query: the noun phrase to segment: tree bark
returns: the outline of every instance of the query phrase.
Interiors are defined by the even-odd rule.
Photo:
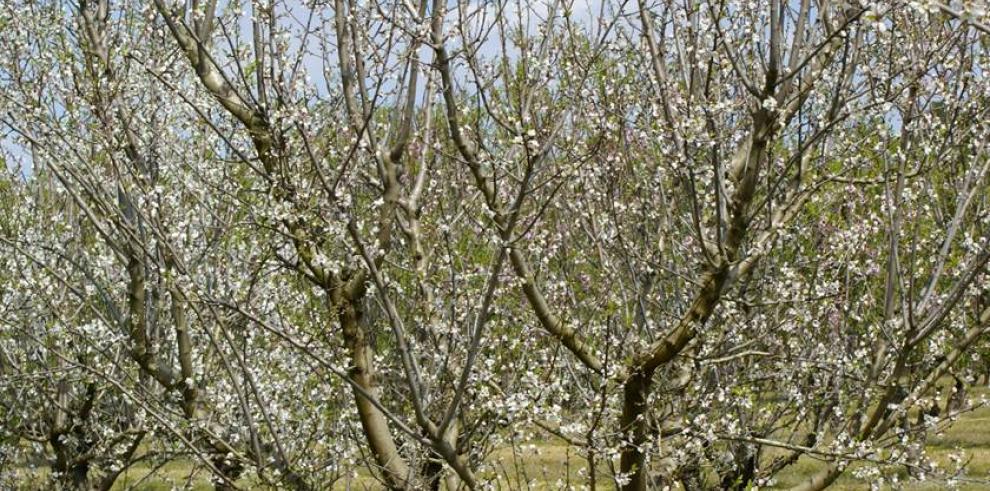
[[[648,473],[644,471],[646,463],[646,453],[644,448],[648,443],[648,425],[646,419],[647,402],[652,382],[653,369],[644,369],[633,374],[627,380],[623,388],[623,409],[620,422],[624,437],[625,443],[620,459],[620,471],[629,477],[629,481],[621,487],[625,491],[646,491],[648,487]]]
[[[354,397],[362,427],[376,461],[383,470],[389,489],[416,489],[410,468],[400,455],[392,437],[385,416],[365,395],[354,389]],[[368,394],[377,398],[378,390],[372,362],[373,353],[367,342],[365,334],[359,325],[361,312],[358,306],[347,299],[338,310],[344,339],[351,356],[350,376],[355,383]]]

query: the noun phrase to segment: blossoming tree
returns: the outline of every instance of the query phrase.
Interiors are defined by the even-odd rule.
[[[23,482],[32,463],[45,462],[63,488],[109,487],[136,463],[181,461],[209,474],[218,489],[259,486],[322,490],[341,480],[374,479],[389,489],[468,489],[523,486],[528,477],[501,464],[499,453],[526,442],[554,439],[583,458],[581,487],[746,489],[770,485],[804,456],[824,462],[798,489],[824,489],[850,468],[876,479],[959,477],[933,466],[924,453],[924,441],[973,405],[966,399],[990,325],[987,78],[989,28],[978,4],[796,1],[372,1],[52,1],[0,6],[0,110],[0,143],[9,173],[2,184],[0,321],[0,409],[3,479]]]

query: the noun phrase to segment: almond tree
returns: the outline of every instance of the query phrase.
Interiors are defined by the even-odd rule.
[[[638,18],[613,41],[631,61],[615,59],[599,91],[582,93],[586,119],[606,128],[602,139],[611,141],[600,162],[569,183],[565,171],[549,172],[576,192],[547,199],[548,206],[565,210],[556,221],[583,226],[536,227],[532,235],[540,262],[555,261],[537,276],[521,245],[511,249],[512,267],[537,321],[593,376],[585,404],[603,406],[621,388],[619,481],[624,490],[652,488],[647,457],[670,435],[673,469],[658,473],[656,486],[673,478],[695,488],[701,479],[699,463],[729,445],[729,463],[721,469],[721,486],[746,488],[755,478],[771,476],[806,453],[826,456],[833,463],[806,484],[811,490],[830,484],[848,461],[875,454],[867,440],[879,439],[987,329],[986,316],[979,310],[954,348],[920,346],[925,337],[948,329],[947,315],[958,311],[968,290],[985,282],[986,244],[974,198],[985,188],[984,147],[959,135],[987,131],[970,80],[986,54],[978,46],[984,24],[935,5],[918,10],[894,4],[865,6],[775,2],[767,4],[669,3],[631,7]],[[886,238],[871,237],[869,244],[886,264],[886,281],[879,286],[860,276],[856,296],[837,304],[840,311],[858,310],[874,294],[885,298],[880,312],[849,327],[821,305],[838,293],[811,287],[795,307],[782,312],[762,295],[793,297],[794,279],[773,270],[790,273],[789,261],[803,265],[805,281],[823,282],[823,243],[857,225],[846,212],[840,225],[824,221],[819,208],[851,195],[840,186],[871,187],[859,200],[879,199],[866,206]],[[434,21],[433,43],[444,85],[450,134],[486,198],[498,228],[514,208],[491,193],[476,149],[486,145],[483,135],[465,136],[460,130],[458,101],[443,41],[446,22]],[[800,345],[801,355],[789,358],[791,326],[805,318],[818,330],[823,316],[834,320],[823,334],[853,330],[876,356],[867,375],[858,380],[852,366],[830,360],[835,348],[815,342]],[[963,183],[934,238],[904,244],[903,215],[924,213],[932,207],[905,201],[907,183],[954,193],[943,177]],[[739,420],[755,402],[752,394],[770,390],[763,363],[749,360],[768,356],[786,359],[771,372],[799,374],[787,406],[764,422]],[[936,148],[960,154],[952,177],[929,171],[924,161]],[[793,455],[766,468],[759,455],[764,445],[789,448]],[[512,72],[484,78],[471,74],[479,91],[512,83]],[[908,252],[936,257],[934,269],[899,265]],[[533,116],[526,120],[535,135],[553,134],[554,121]],[[964,224],[978,226],[969,244],[957,235]],[[591,437],[602,416],[595,413],[582,428]],[[926,351],[940,363],[907,364]],[[947,280],[943,268],[949,256],[960,268]],[[768,439],[783,421],[787,442]],[[600,442],[583,440],[591,463]],[[888,141],[869,151],[862,139]],[[858,352],[846,359],[855,366],[866,353]],[[494,125],[503,114],[486,106]],[[736,391],[731,406],[714,406]],[[829,410],[846,416],[833,423]],[[804,238],[791,247],[790,237]],[[897,394],[913,390],[915,398]]]
[[[915,477],[951,478],[924,458],[924,440],[966,410],[959,388],[939,389],[948,376],[961,387],[990,326],[987,298],[987,34],[985,13],[970,4],[690,1],[519,2],[194,1],[47,5],[43,15],[7,12],[13,58],[4,67],[3,123],[80,215],[91,249],[60,239],[58,253],[103,266],[50,272],[107,331],[83,336],[101,344],[115,336],[126,341],[125,360],[103,379],[118,397],[155,415],[156,444],[193,453],[221,489],[250,479],[301,489],[323,486],[362,467],[388,489],[449,489],[523,485],[524,473],[505,476],[494,451],[538,438],[560,439],[586,459],[583,477],[593,490],[609,479],[622,489],[685,488],[743,489],[770,484],[804,456],[825,461],[819,472],[797,489],[826,488],[853,464],[857,473],[893,479],[900,467]],[[20,265],[49,237],[43,230],[28,238],[8,238],[4,253]],[[56,310],[62,322],[78,330],[85,319]],[[87,286],[112,300],[95,302]],[[62,264],[44,255],[42,269]],[[71,28],[63,37],[48,24]]]
[[[242,289],[241,272],[227,264],[236,243],[227,232],[238,212],[218,205],[200,186],[222,195],[230,176],[200,164],[216,162],[203,126],[189,125],[170,109],[182,99],[169,99],[168,82],[132,61],[134,54],[161,43],[146,12],[106,2],[69,4],[54,2],[4,6],[7,28],[2,39],[12,56],[4,66],[3,124],[22,149],[30,151],[31,177],[17,197],[23,199],[14,209],[34,228],[4,230],[4,252],[24,267],[19,280],[10,276],[10,286],[41,297],[26,307],[14,305],[22,314],[10,321],[23,352],[11,356],[41,352],[47,361],[66,366],[73,373],[55,387],[32,387],[55,399],[85,393],[85,401],[68,405],[81,425],[89,425],[91,411],[106,390],[125,407],[123,415],[92,423],[96,431],[129,431],[120,437],[132,457],[144,435],[155,432],[164,437],[151,442],[164,448],[140,454],[142,459],[188,454],[211,472],[220,488],[232,485],[248,466],[260,481],[279,481],[292,488],[310,487],[294,468],[299,454],[306,454],[313,443],[303,438],[290,447],[280,444],[281,433],[292,433],[281,420],[288,414],[272,414],[268,397],[278,394],[258,384],[246,361],[256,353],[279,351],[273,343],[258,344],[237,331],[248,319],[220,311],[202,300]],[[274,364],[294,384],[306,384],[306,368]],[[38,335],[38,323],[62,329],[54,347]],[[335,470],[320,462],[310,477],[331,478]],[[73,485],[86,486],[88,466],[80,465]],[[89,441],[71,457],[80,459],[93,452]],[[42,193],[55,196],[32,207],[32,195]],[[62,452],[57,434],[51,438],[56,454]],[[145,423],[128,426],[138,412]],[[290,398],[276,410],[293,409]],[[67,432],[57,424],[50,431]]]

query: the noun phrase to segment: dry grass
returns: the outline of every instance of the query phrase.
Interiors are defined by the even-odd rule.
[[[521,447],[501,449],[493,454],[491,461],[495,470],[481,477],[492,480],[497,490],[531,490],[584,489],[587,482],[586,460],[573,449],[554,440]],[[930,438],[928,442],[929,455],[943,468],[948,469],[953,467],[950,455],[961,451],[968,460],[967,478],[984,480],[990,478],[990,407],[983,407],[964,415],[943,433]],[[167,464],[149,476],[150,468],[137,466],[119,479],[114,490],[164,491],[173,489],[206,490],[212,489],[208,475],[201,471],[192,475],[193,467],[187,462],[178,461]],[[779,476],[774,488],[782,489],[798,483],[812,475],[825,464],[809,457],[803,457]],[[333,489],[362,490],[382,489],[374,480],[364,473],[338,482]],[[855,477],[848,471],[830,489],[842,491],[868,489],[870,482]],[[946,489],[945,482],[907,482],[897,489],[921,491]],[[615,489],[607,475],[607,469],[600,465],[598,471],[599,489]],[[990,484],[964,483],[960,488],[965,490],[990,489]],[[239,482],[246,489],[258,489],[250,481]],[[902,480],[908,477],[902,470],[898,472]]]

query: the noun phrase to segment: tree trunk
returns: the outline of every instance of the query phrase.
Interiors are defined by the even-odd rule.
[[[75,491],[88,491],[90,488],[90,466],[89,461],[73,462],[74,449],[67,448],[66,446],[60,444],[55,446],[56,460],[51,469],[57,473],[56,479],[59,484],[60,489]]]
[[[59,480],[62,486],[62,489],[76,491],[89,491],[90,487],[90,483],[89,474],[90,466],[88,462],[81,462],[72,465],[61,474]]]
[[[359,324],[361,312],[353,301],[346,301],[338,310],[344,338],[351,357],[352,366],[350,370],[350,377],[364,393],[355,388],[354,397],[362,427],[377,463],[383,470],[387,484],[392,489],[416,489],[411,481],[412,475],[409,467],[399,453],[391,435],[385,416],[367,396],[373,397],[377,400],[378,390],[372,363],[373,353]]]
[[[653,370],[649,369],[637,372],[628,378],[624,386],[623,409],[620,422],[625,441],[620,460],[620,470],[622,474],[628,476],[629,481],[620,487],[624,491],[644,491],[648,489],[648,474],[645,469],[646,461],[646,453],[643,448],[648,444],[649,431],[646,416],[647,401],[650,391]]]

